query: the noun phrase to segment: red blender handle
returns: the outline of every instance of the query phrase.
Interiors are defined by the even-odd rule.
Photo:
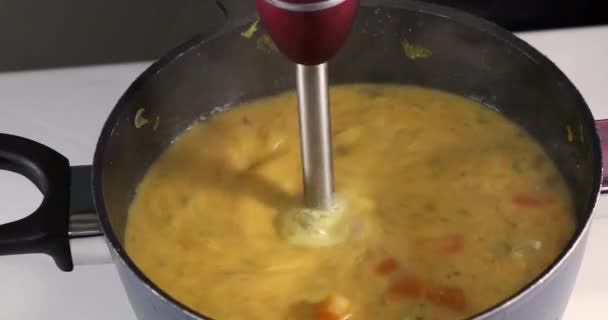
[[[304,65],[316,65],[326,62],[335,55],[346,39],[349,33],[359,4],[359,0],[255,0],[261,20],[268,33],[280,50],[293,62]]]

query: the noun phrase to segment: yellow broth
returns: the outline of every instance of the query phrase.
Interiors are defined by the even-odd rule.
[[[206,122],[192,126],[162,154],[142,180],[132,204],[126,234],[126,249],[139,268],[161,288],[193,309],[217,319],[311,319],[318,320],[359,319],[416,320],[463,319],[492,306],[521,289],[553,262],[573,234],[575,223],[571,198],[562,177],[539,145],[520,128],[493,110],[467,99],[436,90],[408,86],[359,84],[333,87],[331,93],[333,147],[336,191],[349,200],[349,208],[360,213],[353,218],[353,236],[339,245],[322,248],[304,248],[290,245],[281,239],[275,227],[278,215],[300,205],[302,188],[296,98],[293,92],[257,100],[218,114]]]

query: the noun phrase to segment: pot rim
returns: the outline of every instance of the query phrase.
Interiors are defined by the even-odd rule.
[[[495,305],[466,319],[479,320],[499,314],[523,297],[533,291],[551,277],[578,247],[588,230],[594,213],[594,208],[599,196],[603,171],[601,148],[594,118],[589,107],[576,87],[560,69],[549,59],[522,39],[492,22],[457,9],[413,0],[361,0],[361,6],[372,7],[382,7],[407,10],[447,19],[459,24],[474,28],[506,43],[538,64],[546,65],[554,78],[564,83],[564,89],[569,91],[575,97],[582,116],[582,124],[589,134],[585,138],[592,146],[592,191],[586,201],[587,216],[579,222],[575,233],[560,254],[542,273],[530,281],[526,286]],[[99,137],[93,161],[92,185],[95,204],[103,230],[113,252],[137,277],[151,292],[179,311],[184,312],[193,319],[212,319],[208,316],[194,310],[175,299],[158,286],[140,270],[129,256],[112,228],[104,201],[103,188],[103,168],[107,142],[115,125],[133,96],[147,81],[163,71],[165,67],[177,61],[182,56],[236,28],[243,27],[253,22],[257,17],[257,13],[231,21],[209,33],[200,34],[170,51],[155,62],[139,75],[119,99],[105,122]]]

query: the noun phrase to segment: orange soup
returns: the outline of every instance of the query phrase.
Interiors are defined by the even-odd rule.
[[[349,209],[359,212],[352,236],[342,243],[329,247],[307,248],[287,244],[276,231],[277,216],[301,204],[302,190],[296,95],[292,92],[257,100],[217,114],[204,123],[195,124],[181,136],[154,163],[140,185],[131,207],[126,236],[126,249],[140,269],[166,292],[195,310],[218,320],[243,319],[283,320],[288,319],[332,320],[347,319],[429,320],[463,319],[490,307],[521,289],[554,261],[574,232],[575,221],[572,201],[562,176],[542,149],[527,133],[498,113],[469,99],[434,90],[410,86],[358,84],[331,87],[333,145],[336,191],[349,201]]]

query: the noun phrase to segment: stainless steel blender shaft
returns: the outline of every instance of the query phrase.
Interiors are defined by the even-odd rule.
[[[299,118],[303,175],[304,200],[307,207],[326,209],[332,204],[334,187],[333,182],[333,172],[330,116],[327,71],[327,63],[310,66],[297,64],[297,85]]]

